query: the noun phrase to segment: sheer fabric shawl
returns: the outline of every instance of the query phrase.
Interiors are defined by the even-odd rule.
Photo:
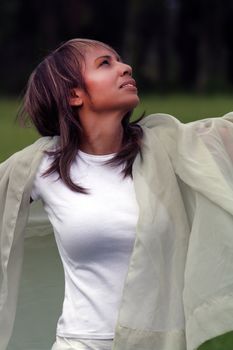
[[[138,155],[133,166],[133,179],[140,212],[135,243],[123,292],[113,347],[114,350],[149,350],[153,349],[166,350],[194,350],[205,341],[233,329],[233,165],[233,113],[220,118],[208,119],[184,125],[170,115],[155,114],[143,119],[140,123],[144,131],[142,158]],[[60,313],[63,287],[62,269],[55,251],[55,246],[49,235],[52,231],[45,215],[37,205],[32,207],[28,222],[30,193],[34,177],[43,155],[43,151],[49,149],[59,142],[59,138],[43,138],[24,150],[14,155],[0,166],[0,349],[5,350],[12,332],[15,317],[19,285],[21,279],[20,299],[14,334],[9,345],[9,350],[14,350],[18,348],[41,350],[47,350],[55,338],[55,329],[57,318]],[[163,207],[172,221],[172,227],[163,226],[160,222]],[[34,263],[30,272],[26,266],[21,275],[24,249],[26,262],[28,255]],[[33,278],[28,281],[28,274]],[[41,304],[45,309],[41,312]]]

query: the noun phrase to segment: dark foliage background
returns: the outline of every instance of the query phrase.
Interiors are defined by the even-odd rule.
[[[0,93],[9,94],[19,94],[23,88],[31,71],[49,51],[53,49],[63,41],[76,37],[87,37],[104,41],[116,48],[127,62],[133,66],[134,74],[143,90],[152,89],[158,91],[188,90],[193,91],[222,91],[231,90],[233,85],[233,20],[233,0],[136,0],[114,1],[104,0],[100,1],[90,0],[42,0],[38,1],[24,0],[0,0]]]

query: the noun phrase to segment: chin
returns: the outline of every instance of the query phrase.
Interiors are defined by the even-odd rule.
[[[138,96],[137,95],[135,96],[128,101],[127,102],[127,110],[131,110],[137,107],[140,102],[140,100]]]

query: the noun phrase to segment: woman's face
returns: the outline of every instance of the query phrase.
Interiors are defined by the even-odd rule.
[[[101,47],[92,47],[88,48],[85,54],[85,63],[83,67],[83,75],[88,94],[83,90],[77,91],[82,100],[82,105],[85,109],[100,113],[105,112],[118,111],[126,113],[136,107],[139,102],[139,98],[137,94],[137,89],[135,81],[132,77],[132,70],[130,66],[122,62],[119,56],[112,51],[100,46]]]

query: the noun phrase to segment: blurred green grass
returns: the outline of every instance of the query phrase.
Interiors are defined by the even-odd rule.
[[[160,95],[152,94],[148,94],[141,97],[141,103],[136,110],[136,114],[139,110],[140,112],[145,111],[147,115],[153,113],[166,113],[171,114],[183,122],[188,122],[193,121],[198,119],[202,119],[210,117],[218,117],[223,115],[233,110],[233,98],[230,94],[228,95],[214,94],[216,95],[200,95],[178,94]]]
[[[141,104],[136,109],[133,115],[133,119],[140,115],[144,110],[146,115],[153,113],[166,113],[171,114],[183,122],[187,122],[204,118],[221,116],[233,110],[233,100],[231,95],[209,95],[205,96],[201,95],[176,94],[164,95],[149,94],[141,96]],[[16,121],[16,117],[20,102],[15,99],[5,98],[0,98],[0,144],[1,148],[0,157],[1,162],[13,153],[21,149],[36,140],[40,136],[33,130],[28,128],[24,129],[20,128]],[[208,341],[199,348],[199,350],[233,350],[233,332],[230,332],[225,335],[220,336],[214,339]]]
[[[134,111],[133,118],[140,115],[144,110],[147,115],[153,113],[168,113],[173,115],[182,121],[187,122],[203,118],[220,116],[232,110],[233,110],[233,100],[231,95],[192,95],[180,94],[160,95],[152,94],[142,95],[141,100],[141,104]],[[38,134],[33,130],[28,128],[24,129],[20,128],[15,120],[19,106],[19,102],[15,99],[5,98],[0,98],[0,128],[1,132],[0,143],[1,148],[0,157],[0,161],[2,161],[18,150],[19,150],[28,145],[38,138]]]
[[[4,98],[0,98],[0,158],[0,162],[4,160],[12,154],[17,151],[28,145],[34,141],[38,138],[38,134],[34,130],[27,128],[23,128],[19,127],[19,123],[16,122],[16,118],[19,107],[19,102],[15,99]]]

